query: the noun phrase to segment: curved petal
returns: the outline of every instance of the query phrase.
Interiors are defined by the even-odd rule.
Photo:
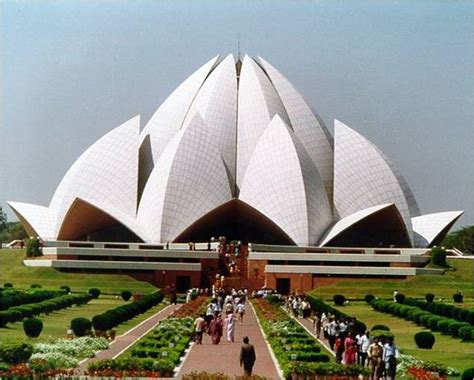
[[[286,111],[274,87],[264,72],[253,59],[246,55],[244,58],[240,74],[238,98],[237,153],[237,184],[240,188],[249,162],[260,137],[275,115],[279,115],[284,120],[287,125],[291,125]]]
[[[329,230],[319,246],[366,246],[364,245],[374,246],[381,245],[386,247],[391,245],[399,247],[406,247],[411,245],[407,229],[395,204],[391,204],[379,205],[355,212],[339,221]]]
[[[412,219],[413,228],[415,236],[415,246],[422,248],[428,247],[433,245],[440,244],[449,230],[459,218],[463,215],[464,211],[451,211],[449,212],[444,212],[421,215]]]
[[[333,139],[327,128],[319,117],[313,113],[305,101],[290,82],[276,69],[269,63],[260,57],[258,58],[261,63],[277,92],[288,114],[292,128],[318,169],[325,183],[326,191],[332,201],[333,181]]]
[[[172,241],[187,227],[199,218],[232,198],[226,170],[219,151],[208,134],[206,127],[198,113],[185,129],[181,129],[168,146],[161,157],[152,173],[144,191],[137,216],[138,223],[148,227],[148,241]]]
[[[48,207],[18,202],[6,202],[11,207],[21,222],[29,236],[38,236],[45,240],[48,239],[54,238],[54,219]]]
[[[409,232],[410,240],[414,239],[411,224],[411,217],[419,215],[418,205],[406,181],[390,160],[372,143],[344,124],[335,120],[335,149],[334,172],[334,205],[341,219],[359,210],[386,203],[394,203],[400,212]]]
[[[109,211],[115,219],[120,219],[118,214],[134,219],[136,213],[137,195],[138,149],[139,116],[137,116],[111,131],[96,142],[79,157],[67,173],[58,187],[50,204],[50,209],[56,220],[55,227],[55,237],[59,233],[65,217],[74,201],[79,198],[100,209]]]
[[[257,145],[248,166],[242,185],[239,199],[256,209],[272,220],[299,245],[312,245],[316,243],[321,235],[332,221],[332,214],[323,182],[317,169],[313,162],[302,145],[280,117],[276,115],[268,126]]]

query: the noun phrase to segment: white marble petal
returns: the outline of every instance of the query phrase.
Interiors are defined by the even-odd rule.
[[[423,248],[428,247],[436,240],[443,237],[439,234],[446,234],[455,222],[463,215],[464,211],[450,211],[448,212],[442,212],[422,215],[417,217],[412,218],[412,222],[415,239],[415,247]]]

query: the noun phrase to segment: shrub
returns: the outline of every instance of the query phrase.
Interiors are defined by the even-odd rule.
[[[379,330],[390,331],[390,328],[388,326],[384,325],[374,325],[371,330],[371,331],[375,330]]]
[[[100,293],[101,293],[100,289],[96,288],[92,288],[90,289],[89,289],[88,293],[95,299],[99,298]]]
[[[444,318],[436,316],[432,316],[428,321],[428,325],[431,330],[436,331],[437,331],[438,326],[438,322],[439,322],[445,319]]]
[[[66,285],[62,285],[61,287],[60,285],[60,289],[64,290],[67,293],[65,294],[69,294],[71,292],[71,288],[70,287]]]
[[[42,288],[42,285],[35,283],[31,285],[30,288],[33,289],[37,289]]]
[[[82,317],[78,317],[71,320],[71,324],[70,326],[74,333],[76,337],[81,337],[85,336],[87,332],[91,330],[92,324],[90,320],[86,318]]]
[[[29,257],[34,257],[41,256],[42,254],[40,246],[40,242],[39,240],[34,238],[30,238],[27,242],[26,251],[26,256]]]
[[[431,349],[433,346],[435,342],[435,337],[432,333],[424,331],[422,331],[415,334],[414,337],[415,342],[418,348],[427,349]]]
[[[397,293],[399,294],[396,294],[395,298],[397,303],[398,303],[402,304],[403,303],[405,299],[405,295],[401,293]]]
[[[427,293],[425,296],[426,301],[429,303],[433,302],[435,297],[433,293]]]
[[[31,338],[36,338],[41,334],[43,327],[43,323],[40,319],[34,318],[27,318],[23,320],[23,328],[26,335]]]
[[[13,284],[11,283],[4,283],[3,287],[6,288],[13,288]]]
[[[445,267],[447,266],[446,257],[446,250],[440,247],[433,247],[431,250],[431,257],[432,263],[436,265]]]
[[[375,296],[371,294],[367,294],[367,296],[366,294],[364,298],[365,302],[366,302],[370,304],[374,299],[375,301]]]
[[[371,334],[374,339],[376,337],[380,339],[378,340],[385,340],[389,338],[394,338],[394,334],[392,332],[385,330],[373,330],[372,329]]]
[[[454,337],[458,337],[459,335],[459,329],[466,326],[467,325],[461,322],[451,322],[448,328],[449,328],[450,334]]]
[[[468,326],[465,326],[460,328],[458,333],[460,338],[464,341],[471,341],[473,338],[473,334],[474,332],[472,327]]]
[[[443,319],[438,322],[437,329],[439,331],[444,335],[449,335],[450,333],[449,327],[452,322],[451,320],[447,319]]]
[[[459,292],[454,293],[452,297],[453,297],[453,301],[457,303],[463,303],[463,294],[458,291]]]
[[[14,340],[9,340],[0,342],[0,361],[10,364],[14,364],[27,362],[31,356],[33,352],[33,346],[27,342]]]
[[[335,304],[335,305],[342,306],[343,306],[346,300],[346,297],[344,295],[340,294],[336,294],[333,296],[333,300]]]
[[[474,379],[474,368],[468,368],[463,372],[461,376],[461,380],[470,380]]]
[[[105,331],[112,327],[111,325],[109,316],[108,316],[104,314],[99,314],[101,315],[95,315],[92,319],[92,325],[96,331]]]
[[[132,296],[132,294],[129,290],[125,290],[121,292],[121,296],[124,301],[129,301]]]

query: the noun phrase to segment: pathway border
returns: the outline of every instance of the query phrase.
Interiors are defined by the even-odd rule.
[[[253,305],[251,301],[249,299],[249,302],[255,315],[257,322],[258,325],[260,329],[265,342],[269,351],[270,355],[280,377],[280,379],[284,379],[284,374],[274,353],[272,348],[267,339],[267,338],[266,334],[261,325],[257,314]]]

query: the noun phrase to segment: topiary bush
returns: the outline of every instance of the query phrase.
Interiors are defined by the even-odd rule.
[[[346,297],[344,295],[340,294],[336,294],[333,296],[333,300],[335,304],[335,305],[342,306],[343,306],[346,300]]]
[[[105,331],[109,329],[112,325],[111,324],[110,317],[104,314],[98,314],[100,315],[95,315],[92,319],[92,325],[96,331]]]
[[[374,299],[375,301],[375,296],[371,294],[367,294],[367,296],[366,294],[364,298],[365,302],[366,302],[370,304]]]
[[[27,362],[31,356],[33,352],[33,346],[29,343],[23,341],[13,340],[4,340],[0,342],[0,361],[10,364],[14,364]]]
[[[396,294],[395,298],[396,302],[401,304],[403,303],[405,299],[405,295],[401,293],[397,293],[399,294]]]
[[[470,326],[465,326],[460,328],[458,333],[460,338],[464,341],[470,341],[474,339],[474,332],[472,327]]]
[[[129,290],[125,290],[121,292],[121,296],[124,301],[129,301],[132,296],[132,294]]]
[[[414,337],[415,342],[418,348],[425,349],[431,349],[433,346],[435,342],[435,337],[432,333],[424,331],[422,331],[415,334]]]
[[[81,337],[86,335],[88,331],[90,331],[92,327],[92,322],[88,319],[83,317],[79,317],[71,320],[71,322],[70,326],[74,333],[76,337]]]
[[[428,303],[432,303],[434,301],[435,295],[432,293],[427,293],[425,296],[425,298]]]
[[[470,380],[474,379],[474,368],[468,368],[463,372],[461,376],[461,380]]]
[[[69,294],[71,292],[71,288],[70,287],[66,285],[62,285],[61,287],[60,285],[60,289],[64,290],[67,293],[65,294]]]
[[[454,293],[452,297],[453,297],[453,301],[457,303],[463,303],[463,294],[458,291],[459,292]]]
[[[23,321],[23,328],[26,335],[31,338],[36,338],[41,334],[43,327],[43,323],[40,319],[34,318],[25,318]]]
[[[91,290],[90,288],[88,292],[93,298],[94,299],[100,298],[99,297],[100,293],[101,293],[100,289],[96,288],[91,288]]]
[[[11,283],[4,283],[3,287],[6,288],[13,288],[13,284]]]
[[[372,327],[371,331],[375,330],[379,330],[390,331],[390,328],[389,327],[385,325],[377,324]]]
[[[431,257],[432,263],[436,265],[445,267],[447,266],[446,257],[447,255],[446,250],[440,247],[433,247],[431,250]]]
[[[33,289],[37,289],[42,288],[42,285],[35,283],[31,285],[30,288]]]

